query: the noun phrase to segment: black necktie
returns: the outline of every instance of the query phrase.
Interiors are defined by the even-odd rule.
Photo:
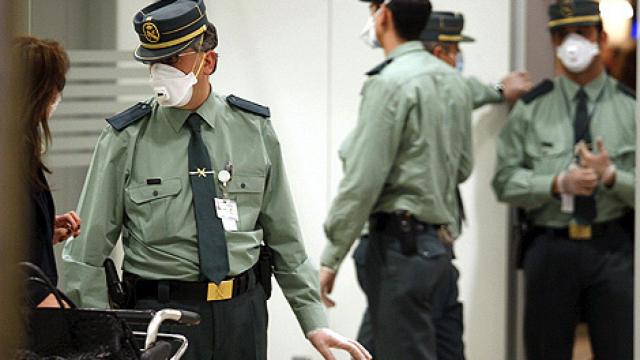
[[[215,205],[216,192],[215,175],[212,170],[212,163],[207,148],[202,139],[201,132],[202,118],[197,113],[192,113],[187,120],[191,135],[188,147],[188,162],[197,230],[199,252],[200,272],[208,279],[218,284],[228,275],[229,266],[226,239],[221,219],[216,216]]]
[[[591,144],[592,142],[590,130],[590,117],[588,113],[587,100],[587,95],[582,87],[580,88],[576,96],[578,100],[574,124],[574,134],[575,144],[583,140],[586,144]],[[575,207],[574,214],[577,222],[581,224],[591,224],[597,215],[595,198],[592,194],[591,196],[576,196],[574,202]]]

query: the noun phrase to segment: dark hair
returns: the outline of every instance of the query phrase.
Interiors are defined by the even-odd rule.
[[[218,40],[217,29],[213,24],[209,22],[206,30],[202,36],[202,38],[195,41],[190,45],[188,49],[200,52],[206,52],[212,50],[216,48],[218,44]],[[169,65],[173,65],[177,62],[179,58],[179,54],[176,54],[169,57],[156,61],[152,62],[153,63],[158,62]]]
[[[207,25],[207,28],[204,34],[204,39],[203,37],[202,46],[198,49],[194,49],[200,51],[208,51],[212,50],[216,48],[218,44],[218,39],[217,30],[215,26],[210,21]]]
[[[394,24],[399,36],[407,41],[418,40],[428,21],[431,15],[432,7],[429,0],[393,0],[386,5],[391,11],[393,15]]]
[[[442,45],[440,42],[436,41],[423,41],[422,43],[425,50],[431,53],[433,53],[436,48],[437,47]]]
[[[14,44],[18,63],[16,64],[25,83],[22,87],[21,102],[19,109],[21,118],[24,122],[24,149],[26,157],[25,168],[30,184],[41,190],[49,190],[46,184],[40,178],[40,171],[51,172],[45,165],[42,158],[43,148],[51,142],[51,136],[48,124],[49,113],[51,105],[64,88],[66,81],[66,74],[69,68],[69,60],[67,54],[58,42],[51,40],[44,40],[29,36],[25,36],[15,39]]]

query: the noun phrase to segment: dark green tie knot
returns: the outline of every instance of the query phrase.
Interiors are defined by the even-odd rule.
[[[202,117],[198,114],[197,113],[193,113],[187,118],[187,123],[191,131],[195,133],[199,133],[201,130],[201,126],[203,121]]]
[[[576,95],[576,99],[579,100],[587,100],[588,98],[587,94],[584,89],[584,88],[581,87],[577,92]]]

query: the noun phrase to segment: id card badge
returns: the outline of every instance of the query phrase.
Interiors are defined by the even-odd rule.
[[[217,217],[221,219],[225,230],[230,232],[238,230],[237,225],[239,218],[237,204],[234,200],[222,198],[215,198],[214,200],[216,212]]]

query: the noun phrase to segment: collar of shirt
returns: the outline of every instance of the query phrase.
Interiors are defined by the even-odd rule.
[[[159,114],[168,122],[177,134],[182,129],[187,118],[194,111],[172,107],[160,107],[158,110]],[[211,128],[215,128],[215,122],[217,110],[221,105],[217,103],[217,98],[213,92],[210,92],[209,96],[207,99],[196,111],[205,121]]]
[[[592,102],[595,101],[603,89],[606,82],[607,76],[606,72],[604,70],[598,77],[587,84],[584,89],[588,97],[588,101]],[[580,88],[580,85],[567,78],[566,76],[561,76],[560,81],[561,85],[566,95],[571,97],[569,98],[575,100],[577,99],[577,94]]]
[[[425,51],[423,46],[420,41],[409,41],[395,48],[388,56],[388,58],[395,58],[399,57],[408,53],[419,51]]]

